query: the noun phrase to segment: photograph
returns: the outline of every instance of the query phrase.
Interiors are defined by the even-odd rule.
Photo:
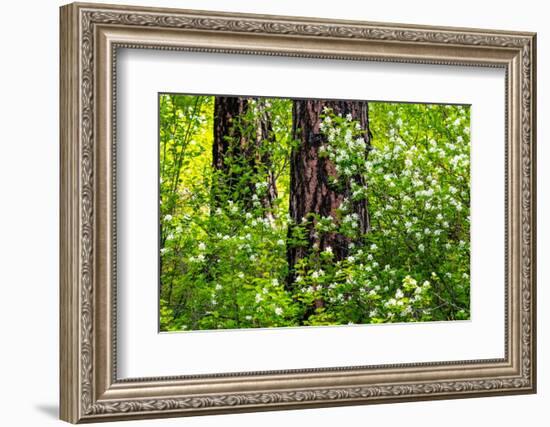
[[[310,99],[252,96],[158,93],[159,130],[159,324],[161,332],[282,327],[297,327],[470,320],[470,105],[327,99]]]

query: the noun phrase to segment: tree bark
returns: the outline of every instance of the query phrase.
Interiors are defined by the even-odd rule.
[[[292,221],[298,224],[311,213],[326,217],[331,216],[337,224],[337,211],[345,198],[350,199],[350,180],[349,178],[341,190],[337,190],[329,184],[329,177],[337,177],[340,181],[345,178],[338,176],[334,164],[327,158],[319,156],[319,148],[327,141],[320,129],[322,113],[325,107],[331,109],[335,114],[345,116],[350,113],[353,120],[358,121],[363,129],[368,152],[370,139],[368,112],[368,103],[361,101],[351,101],[295,100],[293,104],[293,135],[301,144],[291,153],[290,172],[290,189],[289,212]],[[295,277],[294,268],[297,262],[310,254],[315,244],[321,251],[330,245],[336,261],[344,259],[349,253],[350,238],[335,232],[319,235],[315,232],[314,223],[308,221],[307,230],[307,246],[288,245],[287,254],[289,270],[288,285],[293,284]],[[363,235],[369,228],[368,206],[365,199],[352,204],[352,209],[358,216],[359,229]],[[361,176],[350,178],[359,183],[365,184]],[[289,238],[292,232],[290,226]]]
[[[248,109],[248,99],[239,97],[216,96],[214,104],[214,121],[213,136],[212,159],[213,168],[219,173],[216,191],[222,190],[231,190],[236,186],[238,178],[232,169],[227,157],[230,156],[236,160],[243,156],[243,150],[246,145],[246,139],[239,127],[238,118],[244,116]]]
[[[268,215],[272,216],[273,204],[278,196],[275,175],[272,162],[271,149],[270,145],[274,143],[273,131],[271,118],[267,108],[265,99],[258,99],[256,103],[257,113],[255,118],[256,126],[256,151],[260,154],[257,159],[259,166],[264,168],[265,179],[267,183],[267,190],[265,194],[262,198],[262,204],[268,211]]]
[[[272,136],[271,121],[265,105],[265,100],[241,97],[217,96],[215,100],[214,111],[214,136],[212,156],[212,162],[214,169],[220,172],[218,183],[219,188],[239,196],[240,201],[250,207],[256,184],[260,182],[266,182],[268,186],[265,196],[260,199],[265,208],[271,208],[277,196],[277,190],[271,163],[271,157],[268,145]],[[231,168],[231,164],[240,166]]]

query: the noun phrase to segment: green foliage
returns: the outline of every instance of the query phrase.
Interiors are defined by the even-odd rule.
[[[261,114],[268,113],[272,125],[271,132],[256,154],[259,159],[269,155],[269,162],[253,162],[241,155],[226,155],[224,170],[213,170],[212,161],[214,97],[204,96],[162,95],[160,101],[160,208],[161,272],[160,326],[163,331],[395,322],[468,319],[470,302],[469,197],[469,108],[464,106],[412,104],[369,103],[372,150],[363,138],[364,130],[350,117],[340,117],[327,110],[320,126],[327,139],[319,154],[334,162],[338,176],[330,183],[336,187],[350,185],[350,196],[340,207],[334,218],[310,215],[298,224],[291,223],[288,216],[289,156],[297,142],[292,139],[292,101],[283,99],[264,99],[233,123],[243,135],[255,136],[255,119]],[[306,245],[306,227],[312,223],[317,233],[341,233],[350,239],[349,257],[337,261],[330,248],[313,248],[296,266],[295,283],[288,283],[287,245]],[[367,199],[371,225],[366,234],[361,234],[352,205],[362,199]],[[265,204],[268,174],[275,176],[278,196],[272,204]],[[227,176],[233,177],[229,186]]]

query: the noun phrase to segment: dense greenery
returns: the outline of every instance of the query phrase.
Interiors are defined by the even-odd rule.
[[[186,330],[469,319],[470,313],[470,218],[469,107],[462,106],[369,102],[371,145],[363,138],[364,130],[351,116],[341,117],[326,108],[320,127],[326,139],[318,154],[333,163],[337,172],[331,183],[335,188],[347,184],[352,190],[349,198],[341,204],[336,215],[323,217],[312,214],[295,223],[289,218],[289,155],[299,142],[292,138],[292,99],[264,99],[235,122],[241,135],[254,132],[254,115],[270,113],[270,135],[255,154],[255,162],[242,155],[226,155],[224,169],[212,167],[214,96],[160,95],[160,195],[161,285],[160,318],[161,330]],[[291,277],[287,261],[287,245],[306,245],[305,234],[308,225],[315,227],[315,233],[339,233],[349,239],[349,255],[344,259],[336,260],[331,247],[312,247],[306,256],[299,260]],[[367,199],[370,222],[369,231],[361,234],[352,205],[360,199]],[[268,174],[276,181],[277,197],[267,204]]]

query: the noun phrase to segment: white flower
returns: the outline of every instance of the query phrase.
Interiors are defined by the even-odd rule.
[[[325,274],[324,270],[320,269],[318,270],[313,272],[312,274],[312,278],[315,279],[316,279],[324,275]]]
[[[331,254],[333,253],[332,247],[328,246],[324,249],[325,254],[326,253]]]
[[[168,252],[168,248],[161,248],[160,251],[161,254],[163,254],[167,252]]]
[[[248,315],[244,317],[246,318],[245,319],[249,321],[252,320],[252,316]]]
[[[257,293],[255,297],[255,299],[256,303],[260,303],[263,299],[262,295],[258,293]]]
[[[172,215],[168,214],[166,216],[165,214],[164,221],[168,222],[172,220],[173,219]]]
[[[167,235],[166,240],[173,240],[174,238],[174,234],[171,233]]]
[[[409,221],[408,220],[405,224],[405,226],[408,230],[409,229],[412,227],[412,223]]]
[[[247,219],[251,219],[252,218],[252,214],[249,212],[248,211],[245,215],[246,220]]]
[[[276,307],[274,311],[276,315],[280,316],[284,313],[283,312],[282,308],[278,307]]]
[[[393,306],[397,304],[397,302],[394,298],[390,298],[384,305],[388,307],[389,306]]]
[[[281,239],[280,238],[277,242],[278,245],[283,246],[285,245],[285,241]]]
[[[239,278],[242,279],[246,276],[244,274],[243,272],[239,272],[238,275]]]
[[[216,290],[218,291],[222,289],[222,285],[220,284],[216,284],[215,289]]]
[[[419,245],[418,247],[421,252],[424,252],[425,248],[423,244],[419,244]]]
[[[255,184],[255,187],[257,191],[260,191],[266,188],[267,188],[268,185],[267,182],[259,182]]]
[[[375,250],[378,248],[377,245],[373,243],[372,245],[371,243],[370,249],[374,251]]]
[[[204,254],[200,254],[196,257],[197,261],[201,262],[205,261],[205,258]]]
[[[204,251],[206,248],[206,244],[204,242],[200,242],[198,246],[199,250]]]
[[[413,164],[412,160],[411,160],[407,158],[405,161],[405,166],[407,167],[411,167]]]
[[[406,314],[405,315],[412,313],[412,308],[411,306],[407,306],[403,309],[402,310],[402,314]]]
[[[279,284],[278,279],[274,278],[276,279],[272,279],[272,285],[275,286],[279,286]]]
[[[395,294],[395,298],[400,299],[404,297],[404,295],[401,289],[398,289]]]

